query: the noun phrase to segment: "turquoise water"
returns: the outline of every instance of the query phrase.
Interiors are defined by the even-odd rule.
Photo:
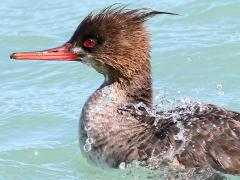
[[[68,40],[80,21],[92,10],[96,10],[117,2],[112,0],[98,1],[60,0],[56,1],[6,0],[0,4],[0,108],[0,179],[138,179],[139,175],[143,180],[153,173],[147,170],[127,172],[123,170],[101,169],[87,162],[80,152],[78,142],[78,123],[82,106],[87,98],[103,81],[103,77],[84,65],[74,62],[54,62],[28,61],[22,62],[9,60],[9,56],[12,52],[19,51],[39,50],[57,46]],[[155,96],[159,95],[163,91],[168,92],[168,96],[180,98],[185,97],[219,105],[233,110],[240,111],[240,30],[240,0],[189,0],[181,1],[175,0],[147,1],[139,0],[137,1],[120,1],[128,4],[132,8],[140,8],[144,7],[174,12],[182,15],[178,17],[168,16],[158,16],[148,22],[149,29],[152,34],[152,61]],[[231,177],[232,180],[240,177]]]

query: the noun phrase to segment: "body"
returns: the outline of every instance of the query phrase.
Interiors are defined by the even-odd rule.
[[[160,167],[165,163],[166,159],[171,163],[180,168],[185,168],[200,167],[205,168],[212,167],[217,170],[227,173],[238,174],[240,169],[239,156],[240,142],[239,138],[240,126],[240,117],[239,113],[230,111],[216,106],[198,103],[194,103],[172,110],[161,112],[157,112],[154,115],[148,112],[153,111],[152,106],[145,105],[140,101],[132,101],[128,94],[125,87],[118,82],[110,84],[105,82],[88,100],[84,106],[80,122],[80,141],[83,152],[88,158],[96,163],[101,164],[107,163],[111,167],[118,167],[122,162],[126,163],[130,163],[134,160],[145,161],[144,165],[154,169]],[[88,138],[92,138],[91,151],[87,153],[83,148],[86,143]],[[133,106],[140,103],[144,106]],[[156,165],[156,158],[158,161]]]
[[[128,82],[111,82],[105,81],[101,87],[97,90],[93,94],[88,100],[84,106],[81,117],[80,124],[80,141],[82,149],[86,143],[87,138],[91,138],[93,141],[92,148],[92,152],[87,152],[83,151],[90,159],[95,160],[102,164],[105,160],[107,164],[113,167],[118,167],[121,162],[130,162],[140,158],[138,146],[139,147],[139,140],[146,137],[148,126],[146,126],[133,117],[129,112],[121,110],[126,103],[130,103],[136,102],[132,96],[131,98],[131,91],[126,91],[126,87],[130,87]]]

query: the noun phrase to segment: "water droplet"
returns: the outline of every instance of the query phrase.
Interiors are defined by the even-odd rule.
[[[119,169],[123,170],[126,169],[126,163],[125,162],[121,162],[119,165]]]
[[[157,126],[159,121],[159,119],[157,117],[154,121],[154,126]]]
[[[193,61],[191,57],[189,56],[188,55],[187,60],[188,62],[192,62]]]
[[[91,138],[87,138],[86,141],[86,143],[91,145],[92,143],[93,145],[93,139]]]
[[[217,84],[216,88],[218,92],[216,93],[219,95],[224,95],[224,89],[222,84]]]
[[[38,151],[35,151],[34,154],[36,156],[39,154]]]
[[[91,126],[89,125],[85,125],[84,128],[84,130],[88,132],[89,131],[91,130]]]
[[[185,140],[184,133],[185,132],[181,129],[177,134],[178,135],[174,135],[174,139],[177,140]]]
[[[91,151],[91,147],[92,149],[91,144],[88,144],[86,143],[83,148],[85,152],[87,152]]]
[[[177,120],[181,118],[179,114],[178,113],[174,113],[173,112],[172,117],[173,122],[177,122]]]
[[[143,102],[139,102],[139,103],[134,105],[135,110],[136,109],[140,109],[141,108],[147,109],[147,107]]]
[[[140,165],[138,161],[135,161],[135,167],[138,168],[140,167]]]
[[[122,178],[124,178],[128,175],[125,173],[124,173],[122,174]]]

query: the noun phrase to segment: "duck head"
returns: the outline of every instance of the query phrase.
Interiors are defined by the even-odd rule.
[[[127,10],[123,7],[115,7],[111,6],[97,13],[90,13],[80,24],[68,42],[59,47],[42,51],[12,53],[11,58],[19,60],[43,60],[74,61],[78,61],[89,65],[96,69],[100,73],[112,80],[117,80],[120,78],[124,78],[131,79],[136,74],[143,72],[150,73],[150,53],[149,36],[144,26],[144,22],[151,17],[160,14],[170,14],[174,15],[176,14],[165,12],[153,11],[149,9],[145,9]]]

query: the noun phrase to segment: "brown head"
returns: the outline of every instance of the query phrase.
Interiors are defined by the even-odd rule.
[[[99,72],[103,74],[112,82],[118,81],[121,79],[125,79],[130,82],[135,77],[144,77],[148,82],[142,82],[151,87],[150,66],[150,52],[149,35],[145,28],[144,23],[149,18],[159,14],[172,14],[172,13],[153,11],[149,9],[144,9],[126,10],[123,6],[118,7],[110,6],[96,14],[92,13],[87,16],[80,24],[71,38],[67,43],[60,47],[44,51],[25,53],[13,53],[10,58],[19,59],[29,59],[52,60],[65,60],[80,61],[94,67]]]
[[[104,74],[105,72],[110,78],[113,77],[119,78],[120,77],[130,78],[140,71],[145,67],[149,65],[149,54],[150,50],[149,39],[148,34],[145,28],[143,23],[149,18],[153,16],[158,14],[162,14],[164,12],[153,11],[145,9],[129,10],[125,10],[119,7],[116,8],[108,7],[95,15],[91,13],[81,23],[70,40],[69,42],[75,47],[80,48],[87,52],[91,56],[93,57],[92,61],[97,63],[97,67],[94,67],[95,69]],[[84,43],[88,38],[95,42],[95,46],[91,48],[85,48]],[[99,69],[99,63],[102,66]]]

